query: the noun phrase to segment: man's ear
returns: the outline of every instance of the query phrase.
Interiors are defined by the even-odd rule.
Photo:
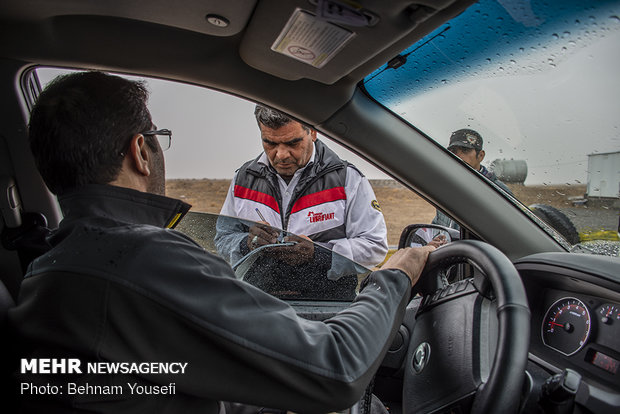
[[[149,161],[151,155],[148,148],[145,137],[141,134],[137,134],[132,138],[129,150],[129,155],[131,163],[137,172],[145,176],[150,176]]]
[[[315,142],[317,138],[317,131],[313,129],[311,129],[310,132],[311,137],[313,142]]]
[[[482,162],[485,156],[485,152],[484,150],[480,150],[477,157],[478,161],[478,162]]]

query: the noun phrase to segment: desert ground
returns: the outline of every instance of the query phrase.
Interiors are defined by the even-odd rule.
[[[401,230],[407,225],[413,223],[430,223],[435,214],[435,208],[413,192],[392,181],[384,180],[370,180],[385,217],[388,228],[388,242],[391,247],[397,245]],[[192,211],[218,213],[225,198],[230,182],[229,180],[192,179],[186,180],[172,179],[167,181],[167,195],[181,199],[193,206]],[[561,210],[570,216],[581,213],[578,208],[586,212],[587,207],[574,207],[571,198],[584,196],[586,189],[585,185],[561,186],[526,186],[518,184],[508,184],[511,190],[524,204],[529,205],[537,203],[551,205]],[[614,213],[617,226],[617,211],[590,208],[587,214],[597,216],[608,215],[613,230]],[[579,230],[579,224],[575,223]]]

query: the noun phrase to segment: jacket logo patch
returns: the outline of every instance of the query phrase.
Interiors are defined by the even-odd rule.
[[[309,223],[321,222],[329,220],[333,220],[335,218],[335,214],[334,212],[326,213],[320,213],[322,212],[316,213],[312,211],[308,213]]]
[[[382,212],[381,208],[377,200],[372,200],[371,205],[373,208],[380,212]]]

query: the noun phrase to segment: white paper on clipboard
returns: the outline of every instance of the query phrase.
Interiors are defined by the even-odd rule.
[[[319,19],[310,12],[297,8],[272,46],[272,50],[318,68],[322,67],[330,60],[354,37],[355,33],[332,23]]]

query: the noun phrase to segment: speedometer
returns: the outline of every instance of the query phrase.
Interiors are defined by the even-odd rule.
[[[542,330],[542,339],[544,344],[568,356],[574,354],[584,347],[590,334],[591,324],[590,314],[587,307],[581,300],[570,297],[566,297],[555,302],[548,310],[543,321]]]

